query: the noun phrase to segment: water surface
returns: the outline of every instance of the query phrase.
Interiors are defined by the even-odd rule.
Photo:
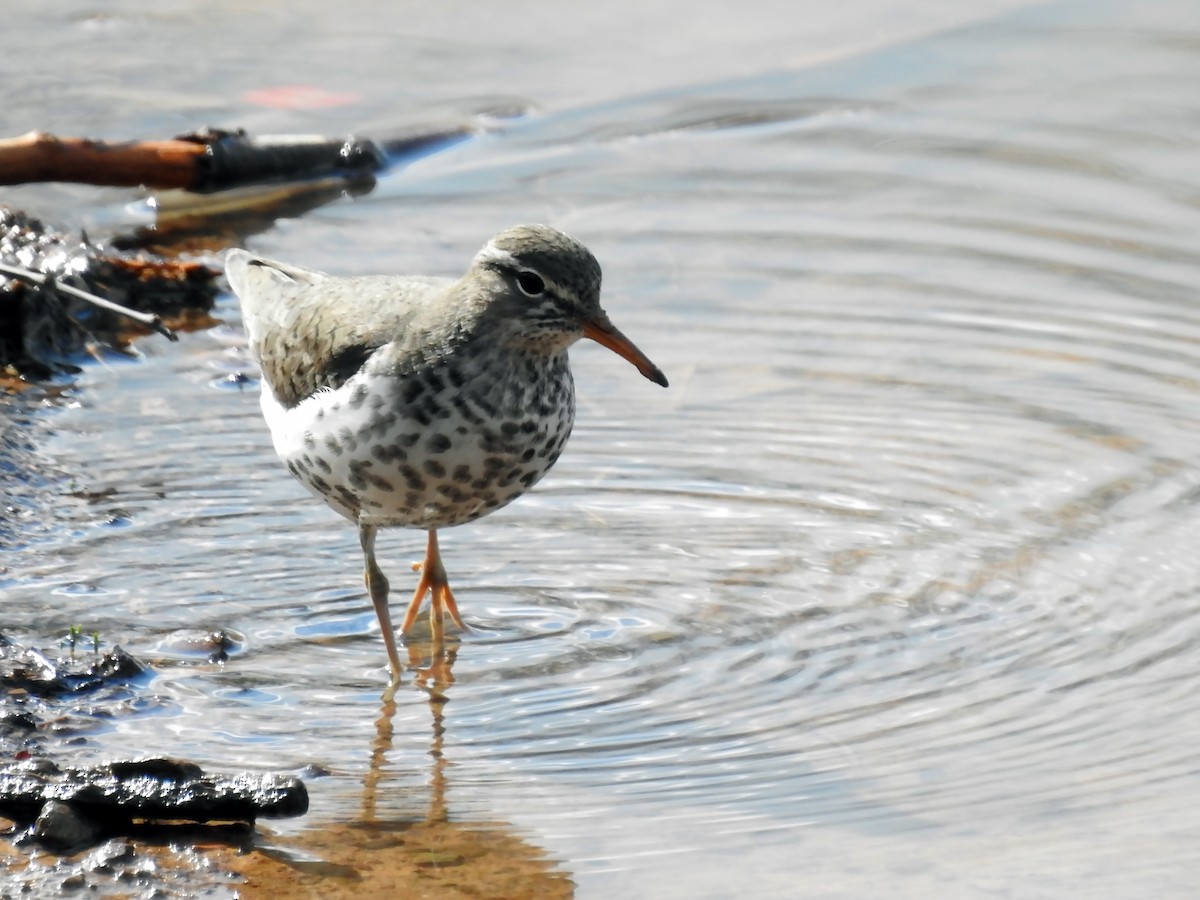
[[[535,112],[495,132],[386,175],[371,195],[337,203],[251,239],[252,250],[341,272],[457,272],[492,232],[520,220],[548,220],[585,240],[604,264],[608,312],[672,378],[664,392],[595,346],[573,352],[581,409],[567,453],[537,490],[493,517],[443,534],[443,554],[465,616],[479,628],[458,647],[444,708],[410,679],[381,719],[385,655],[362,585],[355,532],[295,485],[272,455],[253,389],[237,390],[225,376],[249,369],[233,301],[222,302],[223,327],[173,345],[145,340],[143,361],[90,366],[70,405],[27,426],[61,496],[42,527],[5,561],[5,631],[52,637],[81,622],[157,663],[147,711],[98,724],[85,754],[170,753],[220,768],[325,769],[306,819],[270,827],[279,845],[361,820],[436,819],[502,830],[571,877],[579,896],[730,897],[863,896],[1189,896],[1197,866],[1200,544],[1198,233],[1200,20],[1193,5],[1165,0],[1131,8],[1081,3],[1035,5],[966,23],[935,7],[868,40],[830,13],[822,54],[797,21],[745,16],[737,36],[755,51],[702,64],[710,33],[673,69],[651,57],[645,83],[626,70],[602,85],[589,53],[558,82],[524,55],[465,54],[466,38],[421,47],[412,74],[456,54],[466,70],[421,84],[355,80],[366,101],[325,111],[247,113],[246,125],[331,130],[371,109],[370,125],[405,118],[420,94],[431,119],[513,96]],[[179,629],[232,628],[245,643],[224,666],[179,651]],[[381,542],[381,559],[402,604],[422,536],[392,531]],[[216,78],[207,114],[231,118],[228,70]],[[264,4],[256,13],[315,42],[300,20]],[[254,67],[243,34],[215,62]],[[97,205],[84,218],[120,222],[133,213]],[[504,91],[480,73],[508,59]],[[82,20],[127,35],[131,19]],[[366,40],[362,67],[385,51]],[[78,188],[45,192],[51,207]]]

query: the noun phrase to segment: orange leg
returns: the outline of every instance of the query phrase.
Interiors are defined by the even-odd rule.
[[[468,630],[459,613],[456,602],[450,589],[440,555],[436,529],[430,529],[428,533],[428,543],[424,562],[413,567],[421,573],[418,584],[409,605],[401,630],[405,635],[409,632],[416,619],[426,594],[431,594],[431,606],[430,623],[432,642],[439,647],[444,641],[443,617],[447,612],[459,629]]]
[[[377,527],[368,525],[359,525],[360,540],[365,560],[365,582],[381,627],[389,660],[393,682],[398,681],[403,670],[397,649],[394,632],[392,628],[388,603],[389,583],[375,561],[374,549]]]

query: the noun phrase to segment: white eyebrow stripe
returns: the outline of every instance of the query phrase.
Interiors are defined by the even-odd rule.
[[[514,255],[508,251],[501,250],[489,242],[476,256],[476,263],[493,263],[516,271],[520,273],[529,273],[537,275],[544,283],[549,291],[560,297],[564,297],[567,293],[558,283],[547,277],[545,273],[535,268],[519,263]]]
[[[490,242],[477,254],[476,260],[480,262],[490,262],[499,263],[510,267],[519,269],[522,268],[511,253],[500,249]]]

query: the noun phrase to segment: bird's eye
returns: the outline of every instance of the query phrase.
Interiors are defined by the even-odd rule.
[[[519,289],[527,296],[532,297],[536,297],[541,295],[545,292],[546,286],[542,278],[535,273],[530,271],[523,271],[518,274],[516,279]]]

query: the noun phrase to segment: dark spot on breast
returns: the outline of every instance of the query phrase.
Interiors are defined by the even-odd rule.
[[[484,461],[485,472],[494,473],[504,468],[506,462],[503,458],[495,456],[489,456]]]
[[[534,456],[537,451],[533,448],[528,448],[521,454],[521,462],[529,462]]]
[[[368,389],[362,384],[358,384],[352,390],[348,400],[349,407],[356,410],[361,408],[369,393]]]
[[[503,434],[510,437],[516,435],[519,429],[519,425],[515,422],[509,421],[501,423],[501,430]]]
[[[327,474],[332,474],[332,469],[328,462],[323,457],[319,456],[315,459],[316,466]]]
[[[441,376],[436,369],[430,369],[425,372],[424,377],[425,386],[428,391],[435,394],[441,392],[445,386]]]
[[[308,483],[310,484],[323,494],[328,494],[331,490],[329,483],[319,476],[310,474],[307,479]]]
[[[465,484],[471,482],[471,474],[470,467],[465,464],[459,464],[454,470],[451,477],[456,482],[460,484]]]
[[[395,488],[391,482],[379,475],[372,473],[367,473],[366,478],[375,488],[387,492],[394,492]]]
[[[287,463],[287,467],[293,476],[297,478],[301,477],[301,471],[295,460],[289,460]]]
[[[535,432],[537,428],[537,424],[533,419],[528,419],[521,423],[520,429],[522,433],[531,434]]]
[[[399,467],[399,471],[409,488],[414,491],[424,490],[425,486],[425,481],[423,477],[412,465],[404,464]]]
[[[400,436],[396,438],[396,443],[406,448],[411,448],[417,443],[420,438],[420,433],[408,433]]]
[[[562,430],[547,439],[546,442],[537,454],[541,458],[550,458],[552,462],[561,453],[564,446],[569,435],[569,431]]]
[[[465,378],[459,369],[453,366],[448,366],[445,371],[445,375],[451,386],[457,389],[462,387],[465,382]]]
[[[478,425],[483,423],[484,419],[472,408],[467,400],[460,395],[452,395],[451,402],[461,418],[473,425]],[[461,433],[467,433],[464,428]]]
[[[523,474],[520,479],[521,483],[527,488],[531,487],[538,479],[541,473],[537,471],[530,471]]]
[[[384,437],[393,426],[397,420],[397,413],[390,411],[385,413],[379,413],[372,417],[368,427],[370,432],[380,437]]]
[[[416,409],[412,411],[412,418],[418,422],[422,426],[427,427],[432,423],[433,419],[424,409]]]
[[[479,442],[480,449],[487,453],[493,454],[500,453],[508,453],[512,451],[512,442],[502,437],[495,431],[485,430],[481,436]]]
[[[342,455],[342,447],[336,438],[332,436],[327,436],[324,440],[324,445],[329,451],[338,456]]]
[[[453,485],[443,484],[438,486],[438,492],[456,504],[464,502],[468,499],[469,495]]]
[[[406,452],[399,447],[391,444],[373,444],[370,451],[373,457],[380,462],[386,465],[395,462],[404,461],[407,457]]]
[[[444,477],[446,473],[445,467],[440,463],[435,460],[426,460],[423,466],[424,471],[430,476],[438,478]]]
[[[424,391],[424,385],[418,378],[409,378],[404,384],[401,394],[401,398],[404,404],[409,405],[414,404]]]
[[[366,486],[366,470],[374,464],[369,460],[355,460],[350,463],[349,468],[349,481],[352,487],[362,491]]]
[[[429,437],[426,443],[426,447],[429,452],[437,454],[443,453],[450,449],[451,445],[450,439],[444,435],[439,433],[435,433]]]
[[[420,497],[418,493],[410,490],[405,496],[405,506],[409,509],[414,509],[420,504]]]

